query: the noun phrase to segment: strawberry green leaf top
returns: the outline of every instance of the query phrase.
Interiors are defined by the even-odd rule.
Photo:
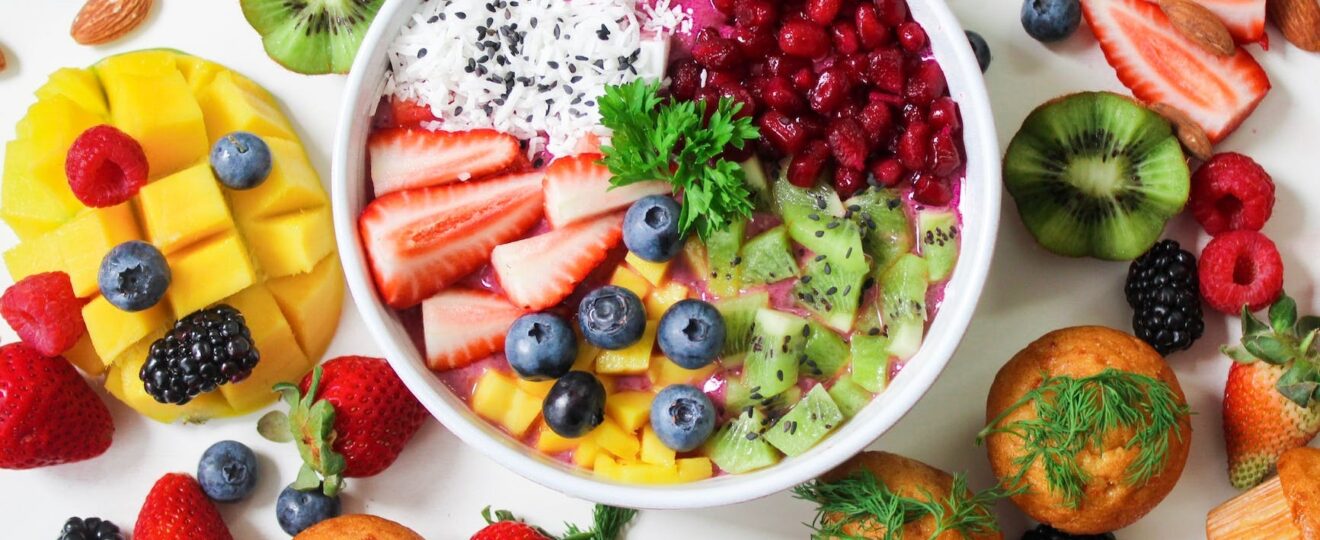
[[[1320,317],[1311,316],[1299,317],[1296,302],[1285,293],[1269,307],[1268,324],[1258,319],[1246,305],[1242,310],[1242,335],[1240,347],[1224,346],[1220,350],[1236,362],[1247,364],[1259,361],[1285,368],[1275,387],[1279,392],[1300,407],[1308,407],[1320,400],[1320,353],[1316,346],[1316,337],[1320,330]]]
[[[287,383],[278,383],[274,388],[289,406],[288,415],[274,410],[259,421],[259,425],[288,426],[288,435],[267,435],[273,440],[287,440],[292,437],[304,462],[292,487],[299,490],[309,490],[321,487],[327,497],[336,497],[343,484],[342,474],[346,466],[345,458],[332,448],[336,434],[334,428],[336,412],[333,405],[324,399],[314,400],[323,374],[323,367],[317,366],[314,370],[309,388],[304,396],[298,386]]]

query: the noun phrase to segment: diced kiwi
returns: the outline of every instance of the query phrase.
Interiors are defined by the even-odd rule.
[[[729,361],[733,356],[738,355],[746,351],[751,341],[752,331],[756,314],[761,309],[768,308],[770,304],[768,292],[761,291],[737,296],[719,301],[714,304],[723,319],[725,327],[725,340],[721,352],[722,362],[725,367],[729,367]]]
[[[808,325],[809,335],[805,344],[799,374],[821,380],[830,380],[849,362],[849,345],[834,330],[812,320]]]
[[[854,222],[840,218],[830,218],[827,225],[818,230],[819,236],[814,236],[815,245],[810,247],[815,254],[804,264],[803,277],[794,285],[793,294],[798,303],[811,311],[831,328],[846,333],[852,330],[861,297],[862,288],[870,268],[862,251],[860,231]]]
[[[956,215],[952,210],[927,208],[919,211],[917,217],[919,236],[921,243],[921,256],[929,263],[929,282],[938,283],[949,278],[959,255],[960,231]]]
[[[262,38],[264,47],[269,56],[289,70],[305,74],[347,73],[352,65],[356,53],[367,30],[384,0],[326,0],[295,2],[280,0],[241,0],[240,5],[246,19]]]
[[[744,285],[756,285],[772,283],[798,276],[800,271],[792,252],[786,229],[782,225],[766,231],[748,241],[742,248],[743,267],[742,272]]]
[[[746,226],[746,219],[736,219],[725,228],[712,233],[705,241],[706,258],[709,278],[707,284],[711,293],[721,298],[731,297],[738,294],[742,286],[742,262],[740,254],[743,245]]]
[[[710,267],[707,261],[707,255],[705,244],[699,239],[697,235],[689,235],[682,249],[682,257],[694,274],[702,279],[708,279],[710,276]]]
[[[859,227],[862,233],[863,248],[872,259],[873,275],[880,276],[899,256],[911,252],[914,245],[913,227],[904,207],[899,194],[892,190],[875,188],[869,188],[843,202],[847,214]]]
[[[911,320],[924,321],[927,313],[926,298],[929,281],[929,265],[925,259],[914,254],[907,254],[898,258],[895,262],[881,277],[881,301],[883,309],[883,319],[888,327],[897,322]]]
[[[851,418],[855,416],[870,403],[873,398],[872,394],[854,381],[851,375],[844,375],[835,381],[829,389],[829,393],[845,418]]]
[[[1025,225],[1041,245],[1057,254],[1076,257],[1089,256],[1112,260],[1131,260],[1145,252],[1159,239],[1167,221],[1182,210],[1189,196],[1190,176],[1186,158],[1168,121],[1130,98],[1107,92],[1084,92],[1063,97],[1043,104],[1029,115],[1007,148],[1003,169],[1004,182]]]
[[[744,362],[742,381],[748,388],[754,401],[774,396],[792,387],[797,383],[799,372],[799,359],[803,352],[806,340],[807,321],[794,315],[764,308],[756,313],[751,345]]]
[[[850,344],[851,348],[852,364],[851,382],[872,393],[880,393],[886,388],[889,380],[890,366],[889,339],[887,335],[864,335],[854,334]]]
[[[754,156],[739,164],[744,173],[744,181],[752,196],[753,201],[758,209],[769,210],[773,207],[770,185],[763,166],[759,158]]]
[[[776,395],[768,397],[757,395],[753,396],[751,389],[740,380],[731,379],[726,382],[724,409],[728,414],[738,414],[749,408],[755,408],[766,414],[770,418],[777,418],[782,416],[802,399],[802,391],[798,386],[794,386]]]
[[[789,236],[795,241],[811,249],[816,245],[816,233],[827,220],[843,216],[844,212],[843,206],[836,192],[824,182],[811,189],[798,188],[781,177],[773,184],[774,208],[775,212],[782,217],[788,229]]]
[[[828,433],[839,426],[844,421],[844,415],[823,386],[817,383],[797,405],[764,433],[763,438],[786,455],[791,457],[800,455],[808,451],[824,438]]]
[[[750,408],[740,414],[717,432],[703,448],[703,452],[723,471],[735,474],[748,472],[774,465],[782,458],[780,452],[763,439],[762,435],[767,421],[765,415],[755,408]]]

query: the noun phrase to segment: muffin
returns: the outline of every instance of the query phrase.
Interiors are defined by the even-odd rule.
[[[1033,342],[1004,365],[995,378],[987,402],[987,429],[982,432],[993,470],[1005,486],[1022,490],[1011,498],[1027,515],[1072,534],[1100,534],[1135,523],[1165,498],[1178,481],[1187,460],[1191,439],[1191,427],[1185,398],[1175,374],[1151,346],[1124,332],[1102,327],[1076,327],[1054,331]],[[1114,407],[1095,407],[1099,401],[1072,398],[1110,394],[1102,390],[1128,390],[1128,404],[1139,410],[1159,409],[1161,416],[1142,414],[1132,420],[1102,428],[1100,410],[1115,412]],[[1070,428],[1086,432],[1069,451],[1045,455],[1040,449],[1058,450]],[[1048,476],[1044,460],[1053,455],[1054,483]],[[1043,431],[1026,422],[1040,421],[1042,405],[1046,416]],[[1037,390],[1048,382],[1051,390]]]
[[[419,534],[395,522],[374,515],[346,515],[323,521],[299,533],[293,540],[425,540]]]
[[[1281,456],[1278,463],[1278,475],[1212,510],[1208,515],[1206,534],[1208,540],[1253,540],[1259,538],[1287,540],[1320,540],[1320,449],[1303,447],[1290,450]]]
[[[863,471],[869,471],[877,481],[899,496],[926,502],[937,500],[947,509],[943,502],[948,500],[954,487],[954,476],[918,461],[887,452],[873,451],[859,454],[822,476],[816,484],[818,486],[831,484],[851,477]],[[900,538],[918,540],[960,540],[966,538],[973,540],[1002,540],[1002,535],[998,530],[993,514],[988,511],[984,513],[986,526],[972,530],[951,529],[932,537],[938,526],[936,520],[928,513],[904,525]],[[849,538],[884,539],[886,530],[882,524],[872,517],[844,523],[841,532]],[[828,512],[821,518],[821,525],[837,524],[847,516]],[[967,498],[973,495],[965,490],[961,497]]]

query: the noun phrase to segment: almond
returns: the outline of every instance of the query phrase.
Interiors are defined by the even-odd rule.
[[[4,71],[7,65],[6,57],[3,51],[4,50],[0,50],[0,72]]]
[[[1179,32],[1209,52],[1222,57],[1234,56],[1237,50],[1234,40],[1223,22],[1206,7],[1190,0],[1159,0],[1159,6]]]
[[[1150,108],[1173,125],[1176,135],[1184,147],[1194,156],[1203,161],[1208,160],[1213,154],[1213,146],[1204,129],[1181,110],[1165,103],[1158,103]]]
[[[103,44],[118,39],[140,25],[146,19],[154,0],[87,0],[73,21],[70,33],[76,42],[85,45]]]
[[[1267,8],[1270,18],[1292,44],[1307,51],[1320,52],[1320,0],[1268,0]]]

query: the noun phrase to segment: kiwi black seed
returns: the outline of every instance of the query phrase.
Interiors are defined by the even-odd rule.
[[[1029,115],[1009,145],[1004,160],[1003,178],[1007,189],[1016,202],[1022,220],[1039,243],[1050,251],[1067,256],[1089,256],[1110,260],[1131,260],[1145,252],[1158,240],[1168,220],[1182,210],[1189,196],[1190,176],[1186,158],[1168,121],[1129,98],[1108,92],[1085,92],[1062,97],[1041,105]]]
[[[305,74],[348,73],[364,35],[384,0],[240,0],[241,8],[250,25],[262,36],[264,48],[270,57],[291,71]]]

